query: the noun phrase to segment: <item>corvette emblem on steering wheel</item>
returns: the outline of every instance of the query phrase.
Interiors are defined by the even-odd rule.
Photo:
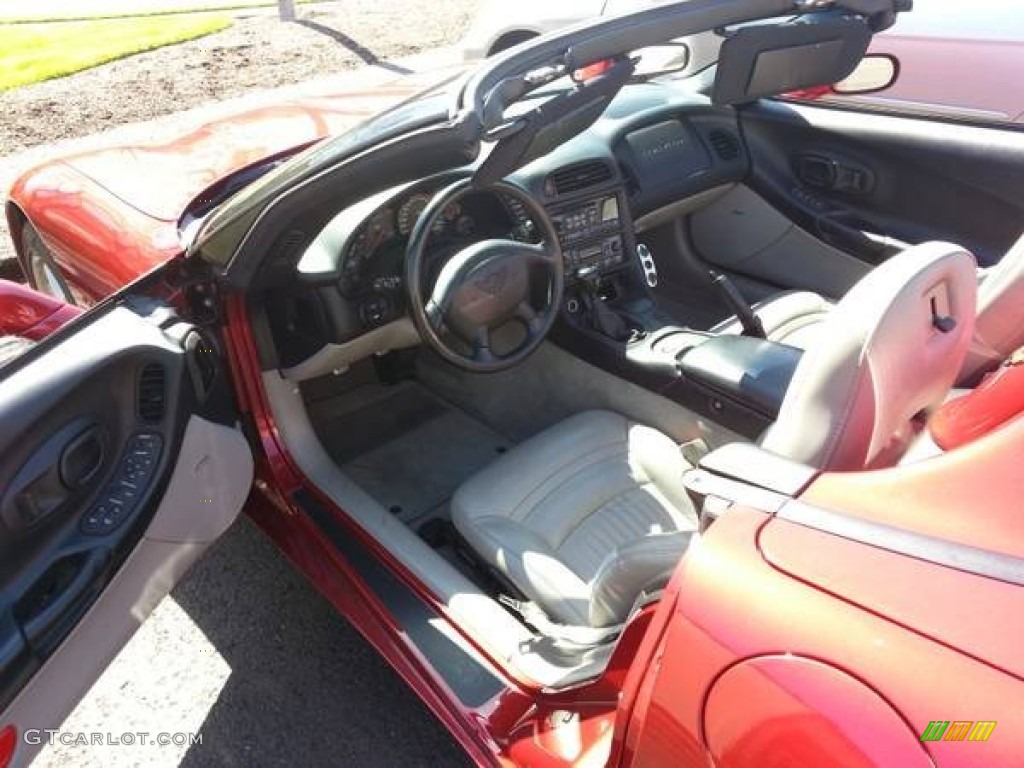
[[[505,286],[507,279],[507,273],[505,268],[499,268],[484,275],[473,282],[475,288],[491,297],[495,297],[499,295]]]

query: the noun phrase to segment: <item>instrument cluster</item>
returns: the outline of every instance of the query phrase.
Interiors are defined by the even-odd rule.
[[[433,196],[433,191],[418,190],[391,201],[366,218],[348,242],[342,263],[341,291],[349,297],[369,292],[393,292],[401,289],[404,270],[404,256],[412,230]],[[439,254],[450,253],[475,241],[488,238],[509,238],[533,243],[537,238],[535,226],[519,201],[496,192],[479,192],[468,195],[447,207],[431,229],[430,246],[432,251]]]

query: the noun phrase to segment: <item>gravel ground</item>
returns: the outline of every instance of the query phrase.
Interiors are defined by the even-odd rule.
[[[61,728],[64,732],[139,733],[200,733],[203,743],[193,746],[56,746],[44,748],[32,768],[126,768],[130,766],[202,768],[316,768],[320,766],[466,768],[471,764],[447,732],[376,653],[290,565],[254,525],[244,518],[216,544],[151,616]]]
[[[203,38],[133,56],[77,74],[1,93],[0,158],[36,145],[89,134],[123,123],[141,121],[245,93],[250,90],[300,82],[310,78],[458,42],[481,0],[446,0],[441,5],[420,0],[341,0],[303,12],[296,23],[283,23],[267,15],[237,19],[230,29]]]
[[[150,120],[261,89],[287,85],[458,42],[483,0],[444,0],[443,4],[419,0],[339,0],[310,7],[299,6],[299,20],[287,24],[265,14],[237,18],[230,29],[193,41],[140,54],[70,76],[0,93],[0,166],[11,163],[21,151],[49,143],[86,136],[124,124]],[[14,277],[13,250],[6,229],[6,221],[0,215],[0,277]]]

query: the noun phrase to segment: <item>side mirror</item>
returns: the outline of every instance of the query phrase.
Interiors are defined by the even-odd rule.
[[[833,85],[831,90],[836,94],[845,95],[857,95],[874,93],[887,89],[897,80],[899,73],[899,61],[894,57],[887,54],[868,54],[860,62],[851,74],[843,80]]]

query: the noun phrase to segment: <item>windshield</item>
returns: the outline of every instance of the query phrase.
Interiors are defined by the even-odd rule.
[[[218,247],[218,235],[230,232],[244,233],[252,224],[266,204],[281,192],[324,169],[371,146],[403,133],[443,121],[449,116],[449,106],[452,100],[453,82],[459,78],[448,73],[412,98],[362,123],[350,131],[318,143],[271,170],[240,190],[206,217],[196,231],[196,236],[189,249],[204,247],[204,256],[223,265],[230,259],[230,246]],[[234,242],[237,238],[231,237],[223,240]]]

